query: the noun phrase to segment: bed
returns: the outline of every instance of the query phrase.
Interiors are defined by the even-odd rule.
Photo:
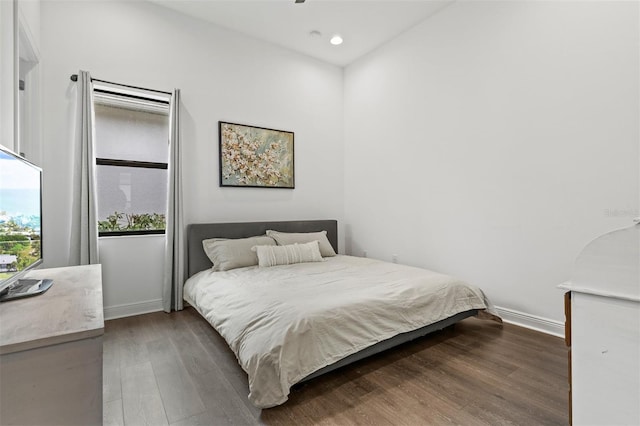
[[[305,233],[326,231],[326,239],[337,254],[337,220],[304,221],[194,224],[187,227],[187,270],[189,278],[184,287],[184,299],[202,315],[226,341],[249,378],[249,400],[259,408],[269,408],[286,402],[292,386],[397,345],[447,327],[467,317],[473,316],[502,321],[480,289],[449,276],[422,269],[369,259],[340,255],[323,257],[320,261],[265,267],[254,265],[213,272],[212,263],[203,248],[203,240],[218,239],[242,239],[263,235],[271,229],[285,233]]]

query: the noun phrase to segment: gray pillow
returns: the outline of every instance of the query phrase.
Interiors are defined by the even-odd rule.
[[[267,236],[271,237],[276,241],[278,245],[302,244],[314,241],[318,241],[321,255],[324,257],[329,257],[336,256],[336,253],[330,243],[326,235],[326,231],[303,233],[289,233],[270,230],[266,231]]]
[[[236,239],[222,239],[218,238],[203,240],[202,242],[204,250],[206,254],[213,264],[213,271],[224,271],[244,267],[258,265],[258,258],[255,252],[250,249],[255,246],[277,245],[273,238],[266,236],[257,236],[248,238]]]

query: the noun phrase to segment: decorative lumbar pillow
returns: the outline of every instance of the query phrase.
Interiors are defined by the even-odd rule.
[[[254,266],[258,264],[258,259],[256,253],[251,250],[252,247],[257,245],[262,246],[275,246],[276,242],[271,237],[265,236],[252,237],[239,239],[222,239],[218,238],[203,240],[203,247],[206,254],[213,264],[213,271],[224,271],[247,266]]]
[[[296,244],[277,246],[255,246],[251,249],[257,253],[258,263],[260,267],[267,267],[279,265],[285,265],[309,262],[322,262],[323,259],[320,253],[318,240],[315,240],[311,242],[303,244]]]
[[[325,231],[305,233],[289,233],[270,230],[266,231],[267,236],[271,237],[276,241],[278,245],[288,245],[297,243],[300,244],[307,243],[313,241],[318,241],[321,255],[325,257],[337,256],[333,248],[327,237],[327,232]]]

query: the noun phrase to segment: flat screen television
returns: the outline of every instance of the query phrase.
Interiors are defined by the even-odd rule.
[[[0,301],[36,295],[45,292],[51,285],[51,280],[24,279],[26,272],[42,263],[42,170],[38,167],[10,150],[0,145]]]

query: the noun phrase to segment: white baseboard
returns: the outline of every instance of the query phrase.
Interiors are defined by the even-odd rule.
[[[108,320],[144,314],[152,312],[163,311],[163,306],[162,299],[158,299],[156,300],[152,300],[120,305],[104,307],[104,319]]]
[[[499,307],[496,306],[496,310],[506,323],[512,324],[531,329],[559,337],[564,337],[564,323],[557,321],[548,319],[510,309]]]

